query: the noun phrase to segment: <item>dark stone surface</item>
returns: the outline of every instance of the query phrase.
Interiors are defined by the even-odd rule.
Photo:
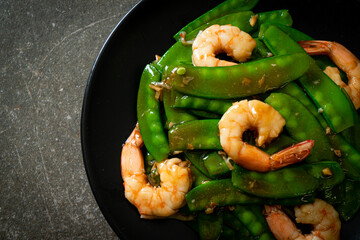
[[[80,121],[82,102],[86,84],[93,63],[102,45],[119,20],[130,10],[137,0],[120,0],[102,1],[90,0],[68,1],[39,1],[5,0],[0,2],[0,57],[1,61],[0,96],[0,239],[116,239],[115,235],[100,212],[89,187],[83,163],[80,140]]]

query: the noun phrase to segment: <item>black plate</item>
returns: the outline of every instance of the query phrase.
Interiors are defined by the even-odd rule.
[[[141,220],[137,211],[124,197],[124,191],[120,171],[120,156],[122,145],[136,124],[136,104],[137,90],[141,73],[145,65],[154,60],[154,54],[163,54],[174,42],[172,36],[183,26],[190,21],[223,1],[217,0],[183,0],[179,1],[143,0],[134,7],[116,27],[106,42],[96,60],[90,75],[84,98],[81,123],[82,146],[85,166],[91,187],[98,204],[106,219],[118,236],[122,239],[197,239],[196,234],[183,223],[175,220]],[[260,0],[253,12],[266,11],[280,9],[289,9],[294,19],[294,26],[317,39],[334,40],[345,45],[358,56],[360,56],[359,34],[360,12],[360,0],[334,1],[321,0],[291,1],[287,0],[279,1]],[[358,215],[354,220],[344,225],[342,231],[342,239],[360,239],[360,219]]]

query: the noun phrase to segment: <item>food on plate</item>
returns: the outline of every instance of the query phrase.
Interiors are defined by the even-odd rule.
[[[167,52],[145,67],[139,85],[137,108],[138,123],[122,148],[121,173],[124,182],[125,196],[138,210],[141,217],[146,219],[175,218],[184,221],[199,234],[200,239],[340,239],[341,224],[354,216],[360,207],[360,127],[358,108],[360,104],[359,60],[343,46],[333,42],[316,40],[292,27],[293,20],[288,9],[255,13],[251,11],[259,0],[227,0],[182,28],[174,37],[176,42]],[[311,230],[302,232],[294,222],[293,217],[297,223],[310,225]]]

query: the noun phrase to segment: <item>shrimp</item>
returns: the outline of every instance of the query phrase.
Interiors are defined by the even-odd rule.
[[[192,45],[193,54],[192,57],[193,64],[196,66],[206,66],[210,67],[219,66],[229,66],[236,65],[236,63],[218,59],[216,55],[220,53],[226,53],[227,55],[240,62],[244,62],[250,58],[252,52],[256,45],[256,41],[247,33],[241,30],[237,27],[229,25],[212,25],[197,35]]]
[[[244,100],[234,103],[222,117],[219,123],[220,139],[221,146],[230,158],[237,164],[247,169],[260,172],[265,172],[281,168],[288,165],[301,161],[309,155],[314,143],[312,139],[296,144],[270,156],[258,148],[242,141],[242,135],[247,130],[257,130],[258,135],[255,141],[257,146],[261,146],[275,138],[280,134],[285,123],[285,121],[277,111],[269,105],[257,100]]]
[[[125,196],[138,210],[142,218],[154,218],[171,216],[177,212],[179,208],[185,205],[185,194],[191,189],[192,179],[191,171],[189,167],[189,163],[178,158],[167,159],[156,165],[160,176],[160,187],[154,187],[148,182],[144,167],[144,161],[141,149],[143,142],[138,125],[137,125],[127,140],[123,147],[121,157],[121,174],[124,182]]]
[[[360,62],[358,58],[346,48],[340,44],[335,42],[315,40],[313,41],[300,41],[299,43],[305,50],[309,55],[325,55],[329,56],[334,63],[347,74],[348,80],[348,85],[342,82],[341,84],[335,81],[340,87],[344,88],[350,97],[356,109],[360,109]]]
[[[320,199],[315,199],[314,203],[294,207],[295,213],[296,223],[311,224],[313,228],[311,233],[303,235],[301,231],[300,231],[286,214],[282,211],[280,206],[269,206],[265,205],[265,212],[266,220],[272,233],[273,233],[276,239],[281,240],[336,240],[340,239],[341,222],[338,213],[331,205]]]

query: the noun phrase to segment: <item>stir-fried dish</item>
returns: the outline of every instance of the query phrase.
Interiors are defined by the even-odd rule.
[[[256,13],[250,11],[259,0],[228,0],[188,24],[175,35],[176,42],[165,54],[146,66],[141,77],[138,94],[137,109],[138,123],[123,147],[121,159],[121,172],[124,183],[125,196],[138,210],[142,218],[153,219],[170,217],[184,221],[199,234],[200,239],[340,239],[341,222],[346,222],[354,216],[360,207],[360,125],[358,109],[360,105],[360,62],[347,48],[336,42],[316,40],[292,27],[292,19],[287,9]]]

